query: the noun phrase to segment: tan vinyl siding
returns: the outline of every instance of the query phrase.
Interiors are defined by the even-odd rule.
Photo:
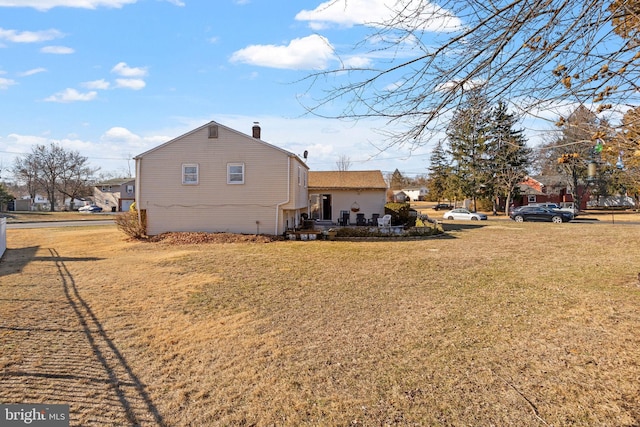
[[[282,213],[277,214],[278,205],[287,202],[283,207],[294,208],[303,199],[306,204],[306,196],[287,185],[288,171],[294,168],[295,159],[291,160],[289,153],[222,126],[219,127],[218,138],[208,138],[208,127],[205,126],[158,148],[150,151],[138,158],[139,166],[140,203],[138,208],[147,210],[148,234],[153,235],[168,231],[204,231],[211,232],[262,233],[270,234],[282,232]],[[227,167],[229,163],[244,164],[244,184],[227,184]],[[182,164],[198,164],[198,185],[182,185]],[[279,225],[276,230],[276,219]]]

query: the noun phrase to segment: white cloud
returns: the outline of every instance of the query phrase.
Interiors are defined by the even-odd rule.
[[[422,0],[410,0],[406,2],[399,2],[395,0],[357,0],[341,1],[329,0],[319,5],[313,10],[303,10],[296,15],[295,19],[301,21],[308,21],[311,28],[318,30],[324,28],[330,24],[336,24],[347,27],[358,25],[381,27],[390,22],[399,12],[405,17],[404,23],[409,22],[421,29],[432,31],[447,31],[460,28],[462,22],[451,13],[433,4],[427,3]]]
[[[91,81],[81,83],[81,86],[90,89],[95,89],[104,90],[109,89],[110,85],[110,83],[103,79]]]
[[[45,11],[57,7],[65,7],[91,9],[95,9],[99,7],[121,8],[123,5],[136,3],[138,0],[0,0],[0,7],[28,7],[43,11]]]
[[[29,70],[19,73],[19,76],[23,77],[30,76],[44,72],[48,71],[47,70],[46,68],[40,67],[38,68],[37,68]]]
[[[11,86],[17,84],[14,80],[0,77],[0,90],[4,90],[8,89]]]
[[[34,43],[52,40],[64,37],[64,34],[57,30],[53,29],[41,31],[24,31],[20,32],[16,30],[9,30],[0,28],[0,40],[6,40],[15,43]]]
[[[125,150],[132,155],[136,155],[172,139],[171,137],[164,135],[157,134],[147,137],[138,135],[123,127],[116,127],[109,128],[100,138],[102,143],[110,144],[114,146],[114,150],[124,151]]]
[[[80,101],[91,101],[97,97],[97,92],[93,91],[82,93],[78,92],[76,89],[68,88],[63,91],[57,93],[43,100],[49,102],[68,103]]]
[[[143,89],[146,85],[145,81],[141,79],[116,79],[116,86],[114,87],[121,88],[122,88],[134,90],[139,90]]]
[[[183,1],[179,0],[165,0],[168,2],[176,6],[183,7],[185,6],[185,3]]]
[[[101,141],[117,142],[130,143],[134,142],[138,142],[142,139],[140,137],[127,129],[122,127],[112,127],[104,133],[101,137]]]
[[[354,56],[343,59],[343,64],[346,69],[352,68],[356,68],[360,69],[370,67],[372,63],[371,58],[363,56]]]
[[[148,72],[146,67],[130,67],[124,62],[120,62],[113,67],[111,71],[113,73],[125,77],[142,77],[147,76]]]
[[[252,45],[235,52],[233,54],[230,61],[281,69],[293,69],[297,70],[310,69],[326,69],[330,60],[334,60],[333,48],[327,39],[318,35],[312,35],[307,37],[294,39],[287,46],[265,45]]]
[[[75,52],[76,51],[72,48],[63,46],[47,46],[40,49],[41,53],[58,54],[71,54]]]

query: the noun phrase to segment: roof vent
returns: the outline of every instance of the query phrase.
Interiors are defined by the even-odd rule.
[[[253,138],[260,139],[261,137],[261,129],[259,125],[259,122],[254,122],[254,124],[252,128],[252,134]]]
[[[208,127],[209,135],[208,133],[208,138],[218,138],[218,125],[211,125]]]

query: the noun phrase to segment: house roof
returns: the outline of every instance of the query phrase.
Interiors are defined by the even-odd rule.
[[[103,181],[98,182],[93,185],[98,186],[110,185],[113,186],[122,185],[129,182],[135,182],[135,178],[113,178],[115,179],[111,179]]]
[[[386,190],[387,186],[381,171],[376,170],[370,171],[310,171],[308,178],[308,188],[335,189],[382,189]]]
[[[519,184],[520,192],[523,195],[545,195],[545,193],[528,184],[523,182]]]
[[[223,128],[229,131],[243,136],[253,141],[267,146],[286,154],[287,155],[295,158],[302,164],[308,168],[306,164],[298,155],[274,145],[266,142],[261,139],[254,138],[251,136],[229,127],[223,125],[214,121],[211,121],[182,135],[168,141],[134,157],[134,160],[138,160],[151,153],[187,136],[213,125]]]

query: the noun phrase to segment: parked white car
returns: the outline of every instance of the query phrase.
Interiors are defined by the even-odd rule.
[[[487,220],[487,215],[480,213],[476,212],[472,212],[467,209],[461,208],[456,208],[448,211],[443,214],[443,219],[448,220]]]

